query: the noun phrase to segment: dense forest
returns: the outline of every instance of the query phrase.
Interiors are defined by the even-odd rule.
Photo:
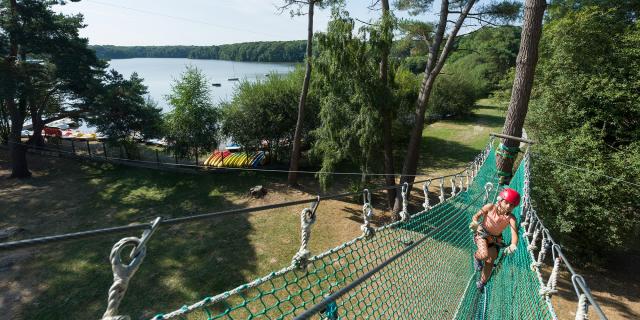
[[[89,47],[96,51],[97,58],[106,59],[147,58],[178,58],[201,59],[212,59],[242,61],[265,62],[300,62],[304,60],[305,46],[305,42],[302,40],[298,41],[275,41],[242,43],[213,46],[129,46],[95,45]]]

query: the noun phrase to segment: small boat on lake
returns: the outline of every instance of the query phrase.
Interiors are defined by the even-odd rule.
[[[212,86],[217,87],[221,87],[221,83],[212,83]]]
[[[239,81],[239,78],[229,78],[228,81]]]

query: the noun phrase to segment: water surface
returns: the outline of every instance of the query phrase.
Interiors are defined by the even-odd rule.
[[[228,81],[229,78],[237,78],[252,81],[263,79],[271,72],[282,73],[287,73],[293,70],[295,65],[290,63],[271,63],[241,62],[217,60],[199,60],[179,58],[135,58],[131,59],[116,59],[109,61],[110,69],[114,69],[128,78],[134,72],[144,79],[144,83],[148,88],[149,94],[165,112],[171,110],[171,106],[166,101],[165,96],[171,92],[171,86],[185,70],[188,65],[195,66],[203,72],[211,83],[220,83],[220,87],[211,86],[212,101],[216,103],[231,99],[238,82],[234,81]]]

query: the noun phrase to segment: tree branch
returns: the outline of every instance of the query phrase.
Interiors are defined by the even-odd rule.
[[[435,37],[433,42],[429,50],[429,55],[425,71],[425,73],[430,74],[432,71],[436,62],[436,56],[440,48],[441,43],[443,38],[446,27],[446,23],[448,16],[448,10],[449,0],[442,0],[441,6],[440,19],[437,28]]]
[[[432,72],[438,73],[442,68],[447,57],[453,46],[456,36],[462,25],[467,16],[467,14],[473,6],[476,0],[469,0],[465,6],[461,14],[459,15],[457,20],[438,59],[438,60],[434,69]]]
[[[364,21],[359,19],[360,18],[355,18],[353,19],[361,23],[371,26],[376,26],[379,24],[374,24],[367,22]]]
[[[381,9],[377,8],[377,6],[380,2],[380,0],[374,0],[371,5],[367,6],[368,9],[374,11],[381,11],[379,10]]]

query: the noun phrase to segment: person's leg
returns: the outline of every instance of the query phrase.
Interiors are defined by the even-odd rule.
[[[484,284],[486,284],[490,278],[491,274],[494,264],[495,259],[497,258],[498,252],[496,247],[494,246],[488,248],[488,253],[489,257],[485,260],[485,264],[483,268],[480,281]]]
[[[475,242],[478,248],[474,256],[476,259],[484,261],[489,258],[488,245],[487,240],[481,237],[477,236],[475,238]]]
[[[483,261],[487,259],[489,257],[488,250],[487,251],[488,245],[486,239],[483,238],[479,236],[476,236],[474,240],[478,248],[478,249],[474,255],[474,259],[473,264],[475,270],[477,271],[481,271],[483,267]]]

